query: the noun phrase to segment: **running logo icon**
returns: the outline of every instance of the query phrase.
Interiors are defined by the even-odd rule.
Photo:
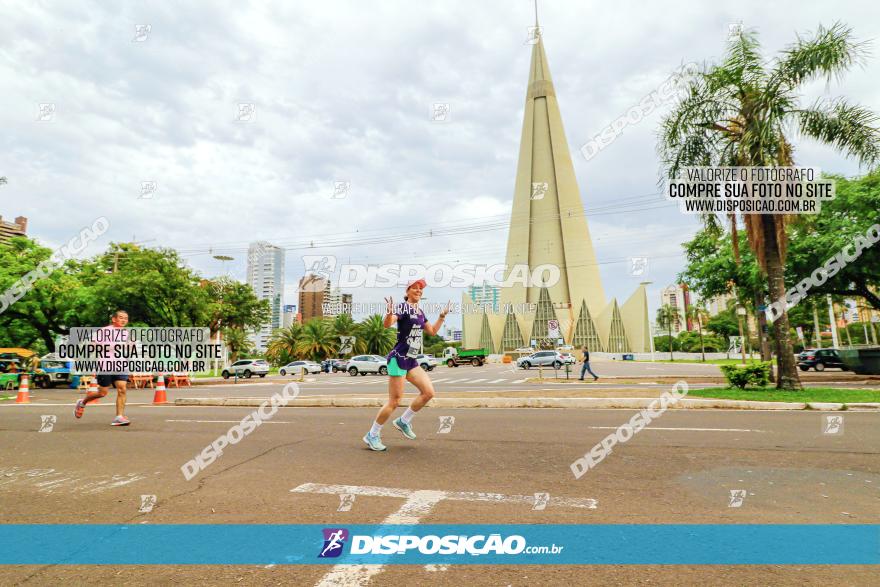
[[[823,434],[830,435],[837,435],[843,433],[844,419],[842,415],[825,415],[824,418],[822,430]]]
[[[746,490],[739,489],[730,490],[730,497],[728,507],[737,508],[741,507],[746,497]]]
[[[54,425],[57,421],[57,415],[42,415],[40,427],[38,431],[41,432],[50,432],[54,429]]]
[[[446,434],[451,432],[453,426],[455,421],[455,416],[439,416],[440,426],[437,432],[439,434]]]
[[[332,558],[339,557],[342,553],[345,542],[349,538],[349,533],[347,529],[339,528],[326,528],[322,530],[324,538],[322,549],[317,558]]]

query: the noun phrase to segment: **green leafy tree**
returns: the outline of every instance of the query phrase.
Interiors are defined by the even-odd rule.
[[[794,127],[803,135],[834,147],[864,164],[872,164],[880,158],[880,135],[876,128],[876,116],[869,110],[841,99],[816,103],[809,107],[800,105],[799,93],[803,85],[819,77],[840,77],[864,56],[865,45],[854,42],[850,28],[837,24],[828,29],[821,27],[811,38],[800,38],[780,55],[776,61],[768,64],[761,55],[756,33],[746,31],[736,36],[729,44],[722,63],[704,68],[688,81],[688,94],[662,122],[659,146],[666,175],[675,178],[684,167],[714,165],[757,166],[789,166],[794,164],[790,132]],[[786,215],[746,214],[743,219],[750,246],[767,278],[771,300],[783,299],[785,294],[784,264],[787,244]],[[790,337],[787,313],[783,311],[773,325],[777,350],[778,376],[777,387],[784,389],[801,389]]]
[[[766,327],[765,314],[760,310],[767,295],[767,281],[758,265],[753,252],[748,248],[745,235],[734,231],[728,236],[716,225],[709,222],[692,240],[684,244],[687,261],[686,269],[678,277],[679,281],[684,282],[704,300],[710,299],[717,296],[735,293],[740,303],[758,317],[758,337],[763,361],[771,359],[769,343],[765,335]],[[734,235],[740,242],[738,246],[734,246]]]
[[[707,318],[708,315],[705,309],[699,305],[695,304],[690,304],[686,310],[686,318],[692,322],[697,324],[700,343],[700,351],[702,355],[702,361],[705,362],[705,349],[703,337],[703,320]]]
[[[666,335],[654,336],[654,348],[658,351],[667,351],[672,352],[681,350],[679,343],[676,337]]]
[[[337,336],[349,336],[354,335],[357,325],[350,314],[339,314],[334,317],[332,326],[334,334]]]
[[[396,339],[396,335],[394,329],[390,328],[385,328],[383,324],[383,317],[379,314],[370,316],[358,324],[357,332],[357,336],[363,340],[365,352],[370,354],[385,355],[390,351],[394,344]]]
[[[35,279],[29,288],[21,280],[53,255],[53,251],[26,237],[14,237],[4,246],[0,246],[0,292],[24,293],[19,299],[0,302],[0,308],[4,308],[0,315],[0,336],[14,346],[34,347],[39,351],[54,351],[56,336],[69,333],[69,326],[81,326],[77,309],[78,293],[82,291],[83,284],[79,276],[78,265],[75,261],[67,261],[57,268],[48,268],[46,274]]]
[[[241,358],[249,356],[254,352],[255,348],[246,331],[240,328],[231,327],[222,329],[222,335],[223,341],[230,355],[230,359],[233,363]]]
[[[333,331],[331,322],[323,318],[313,318],[304,324],[297,341],[296,352],[300,355],[316,361],[322,360],[335,354],[340,342]]]
[[[792,226],[786,266],[786,280],[790,287],[808,277],[839,251],[844,251],[848,254],[856,251],[850,246],[860,238],[863,249],[860,256],[850,263],[845,260],[840,270],[821,285],[810,287],[809,296],[822,296],[829,294],[863,298],[873,309],[880,310],[880,297],[875,293],[880,287],[880,245],[871,246],[864,236],[870,227],[880,222],[880,168],[862,177],[850,179],[834,176],[836,187],[835,200],[823,202],[821,214],[805,216]]]
[[[679,309],[675,306],[665,304],[660,308],[658,310],[656,320],[659,327],[667,329],[670,342],[669,348],[670,356],[670,360],[674,361],[673,351],[671,342],[673,326],[678,323],[681,318]]]
[[[296,322],[285,328],[277,329],[273,332],[267,346],[267,356],[271,362],[277,366],[286,364],[297,359],[298,356],[296,348],[301,336],[303,327],[300,323]]]
[[[208,313],[210,317],[207,325],[211,330],[212,336],[219,329],[226,327],[237,328],[245,330],[256,330],[271,319],[271,308],[268,300],[258,300],[251,286],[226,277],[220,277],[212,280],[203,280],[199,283],[208,295],[209,305]]]
[[[711,331],[725,339],[727,339],[732,336],[738,336],[739,330],[738,322],[735,311],[735,308],[731,307],[718,313],[714,316],[710,317],[707,322],[707,330]]]
[[[197,274],[183,264],[177,252],[171,249],[147,249],[126,243],[113,243],[106,253],[83,265],[81,279],[86,286],[80,291],[78,312],[88,326],[107,324],[107,318],[114,309],[124,309],[128,312],[131,324],[155,327],[178,327],[209,326],[212,307],[209,290],[201,285],[201,280]]]

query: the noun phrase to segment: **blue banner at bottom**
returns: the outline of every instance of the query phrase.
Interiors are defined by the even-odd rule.
[[[788,564],[880,565],[880,525],[436,525],[398,526],[366,525],[61,525],[35,524],[31,525],[0,525],[0,564],[96,564],[105,565],[242,564],[477,564],[488,565],[540,564],[559,565],[590,564],[673,564],[701,565]]]

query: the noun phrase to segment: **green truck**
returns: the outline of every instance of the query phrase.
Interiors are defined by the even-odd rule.
[[[476,367],[481,366],[486,362],[489,354],[488,349],[484,348],[470,349],[457,349],[453,347],[447,347],[443,355],[445,362],[448,367],[457,367],[461,364],[470,364]]]

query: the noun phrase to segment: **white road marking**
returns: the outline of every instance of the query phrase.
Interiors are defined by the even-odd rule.
[[[491,383],[497,383],[506,381],[506,379],[502,378],[500,379],[496,379],[492,381],[488,382]]]
[[[57,489],[63,486],[70,486],[63,490],[68,493],[74,492],[94,494],[133,483],[146,478],[146,476],[136,473],[125,475],[100,476],[78,477],[64,476],[70,473],[49,469],[36,469],[24,470],[17,467],[13,467],[5,469],[0,469],[0,486],[22,482],[27,483],[32,483],[39,493],[52,493]]]
[[[165,422],[184,423],[223,423],[240,424],[242,420],[204,420],[182,419],[166,419]],[[280,421],[269,421],[263,420],[262,423],[267,424],[293,424],[296,422]]]
[[[415,490],[368,486],[354,486],[307,483],[290,490],[295,493],[350,494],[369,496],[402,498],[406,500],[400,508],[382,521],[380,525],[417,525],[422,517],[430,513],[434,506],[445,499],[461,501],[486,501],[500,503],[521,503],[534,504],[535,499],[534,495],[508,495],[479,492],[450,492],[431,490]],[[336,565],[317,583],[315,587],[367,586],[372,578],[383,570],[384,564],[355,565],[351,564]],[[551,498],[549,504],[570,507],[597,509],[596,499],[580,498]]]
[[[752,429],[734,429],[712,428],[677,428],[659,427],[647,426],[642,430],[684,431],[718,432],[766,432],[762,430]],[[588,429],[594,429],[615,430],[619,427],[603,426],[589,426]]]
[[[471,383],[477,383],[487,381],[486,379],[475,379],[471,381],[469,382]]]
[[[512,381],[512,383],[516,384],[517,383],[522,383],[527,381],[527,379],[520,379]]]

